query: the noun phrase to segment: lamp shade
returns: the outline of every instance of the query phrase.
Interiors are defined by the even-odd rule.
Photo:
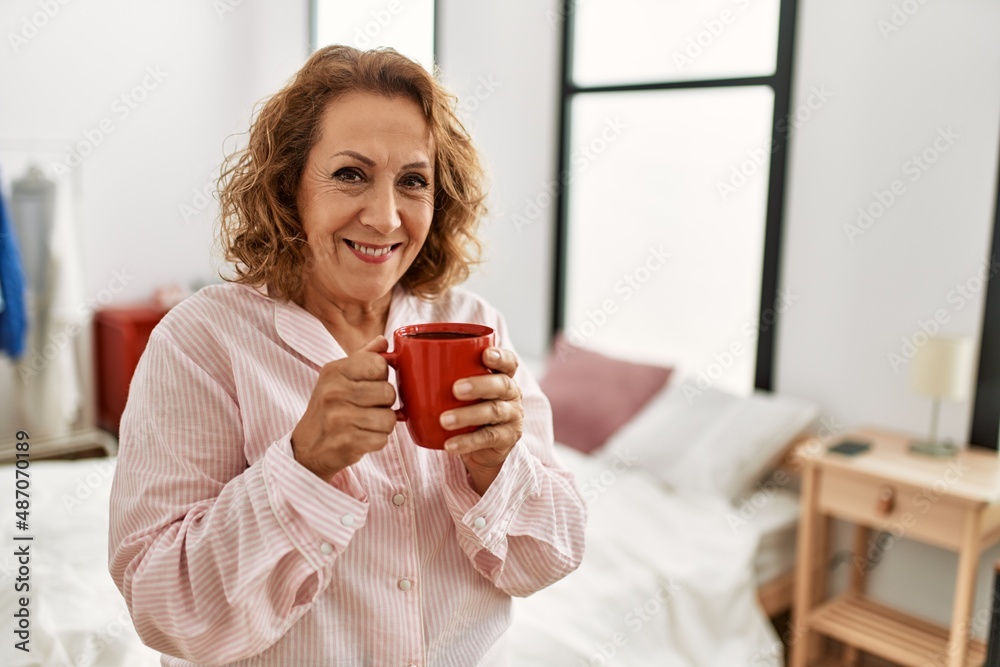
[[[912,363],[910,382],[911,387],[914,391],[927,395],[957,401],[964,400],[970,396],[973,379],[974,351],[971,337],[931,337],[924,346],[918,349]]]

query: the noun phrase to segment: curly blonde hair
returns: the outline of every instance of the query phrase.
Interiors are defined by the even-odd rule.
[[[219,239],[227,260],[235,263],[235,275],[228,281],[266,287],[272,297],[297,301],[302,291],[306,241],[296,203],[296,195],[307,158],[320,135],[322,114],[330,103],[344,94],[360,92],[413,99],[423,111],[435,143],[434,216],[425,244],[399,283],[419,296],[432,300],[467,278],[470,266],[478,262],[481,247],[475,233],[485,209],[484,173],[471,138],[455,114],[456,98],[418,64],[391,49],[361,50],[336,44],[316,51],[285,87],[264,102],[251,125],[247,147],[228,156],[222,166],[218,186],[221,209]]]

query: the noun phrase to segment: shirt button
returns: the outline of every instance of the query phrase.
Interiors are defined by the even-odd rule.
[[[404,494],[398,493],[392,497],[392,501],[396,506],[400,506],[404,504],[406,500]]]
[[[411,590],[412,584],[410,580],[404,578],[398,582],[398,586],[403,592]]]
[[[480,529],[484,528],[486,525],[486,521],[484,517],[478,517],[474,520],[473,524],[475,528]]]
[[[333,546],[327,542],[323,542],[320,547],[321,552],[325,555],[330,555],[333,551]]]
[[[355,519],[352,514],[346,514],[342,516],[341,521],[342,525],[349,527],[354,525]]]

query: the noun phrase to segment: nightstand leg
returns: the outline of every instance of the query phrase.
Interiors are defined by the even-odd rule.
[[[814,594],[812,585],[815,563],[825,564],[825,559],[816,553],[817,544],[818,492],[818,468],[813,464],[807,461],[802,474],[801,506],[799,532],[797,541],[795,593],[789,641],[791,652],[789,667],[807,667],[809,643],[808,622]]]
[[[854,556],[851,565],[850,590],[859,595],[863,594],[865,589],[868,561],[868,548],[871,531],[867,526],[857,525],[855,529],[853,554]],[[859,650],[855,647],[847,645],[844,648],[844,664],[852,667],[857,664],[859,657]]]
[[[865,593],[868,565],[868,555],[869,543],[871,532],[869,528],[862,525],[855,526],[854,546],[853,551],[854,559],[851,565],[850,590],[858,595]]]
[[[815,535],[815,562],[812,581],[812,609],[818,608],[827,598],[827,582],[828,578],[832,523],[829,517],[817,511],[813,528]],[[810,663],[819,660],[826,644],[826,637],[817,633],[810,633],[808,640],[808,654]]]
[[[980,553],[979,551],[981,512],[970,510],[966,512],[964,526],[962,548],[960,553],[948,652],[948,667],[964,667],[968,645],[969,631],[969,621],[972,609],[973,598]]]

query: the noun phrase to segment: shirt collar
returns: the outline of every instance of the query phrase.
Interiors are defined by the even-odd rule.
[[[281,340],[319,367],[336,360],[347,357],[346,353],[320,320],[293,301],[274,299],[274,322],[277,333]],[[413,323],[414,315],[409,303],[414,297],[397,284],[393,291],[384,334],[393,348],[392,333],[396,328]]]

